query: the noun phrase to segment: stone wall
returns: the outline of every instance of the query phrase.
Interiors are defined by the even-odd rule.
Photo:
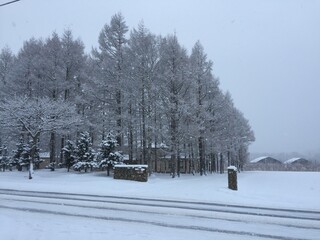
[[[148,180],[148,165],[116,165],[114,168],[114,179],[121,179],[137,181],[143,182],[147,182]]]

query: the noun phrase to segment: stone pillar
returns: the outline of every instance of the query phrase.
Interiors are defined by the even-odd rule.
[[[237,168],[234,166],[229,166],[228,169],[228,188],[232,190],[238,190],[237,183]]]

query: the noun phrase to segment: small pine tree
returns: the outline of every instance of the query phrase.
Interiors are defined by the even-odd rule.
[[[98,157],[99,161],[99,167],[103,169],[105,168],[107,169],[107,173],[108,177],[110,173],[110,169],[114,166],[115,163],[122,162],[123,158],[122,154],[119,152],[115,151],[115,150],[118,145],[116,138],[112,133],[109,133],[106,138],[106,140],[103,140],[100,146]]]
[[[22,171],[22,167],[25,166],[28,168],[30,163],[31,158],[30,155],[30,150],[31,150],[28,144],[24,144],[23,139],[21,138],[19,143],[16,144],[17,148],[14,152],[13,159],[12,163],[17,167],[18,171]]]
[[[21,138],[19,143],[16,144],[17,148],[14,152],[12,159],[10,159],[9,163],[8,163],[10,167],[15,166],[17,167],[18,171],[22,171],[22,169],[24,166],[28,168],[29,169],[31,161],[32,161],[31,156],[31,147],[33,144],[31,140],[30,143],[26,144],[24,142],[22,138]],[[39,154],[40,150],[38,147],[35,147],[34,152],[34,160],[33,160],[36,167],[39,167],[39,164],[44,160],[40,160]],[[30,170],[33,171],[33,169]]]
[[[68,173],[69,172],[71,167],[75,164],[76,160],[76,155],[75,157],[76,151],[76,147],[74,143],[72,141],[68,140],[67,141],[65,147],[63,149],[65,159],[65,163],[67,168]]]
[[[94,161],[94,151],[92,148],[92,141],[90,136],[88,132],[83,132],[85,133],[81,133],[80,139],[77,142],[77,161],[73,166],[74,170],[81,171],[83,168],[86,173],[89,167],[92,171],[92,168],[96,166],[95,162]]]
[[[45,160],[40,159],[40,150],[37,146],[35,149],[34,156],[34,162],[36,169],[39,169],[40,167],[40,163],[44,161]]]

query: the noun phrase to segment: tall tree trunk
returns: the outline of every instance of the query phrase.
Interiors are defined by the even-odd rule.
[[[116,99],[117,109],[116,113],[117,121],[116,120],[117,124],[117,141],[120,147],[123,145],[122,138],[122,108],[121,103],[122,105],[121,96],[121,90],[117,90],[116,95]]]
[[[154,104],[154,130],[155,128],[154,133],[155,149],[154,153],[155,169],[156,172],[160,172],[158,170],[158,135],[157,128],[158,130],[157,121],[157,106],[158,105]]]
[[[129,157],[129,161],[132,161],[133,159],[133,128],[131,124],[130,123],[129,130],[129,135],[128,139],[129,137],[128,141],[129,139],[128,143],[129,147],[128,145],[129,148],[128,151]]]
[[[33,167],[33,161],[31,158],[29,166],[29,179],[31,180],[32,179]]]
[[[64,157],[63,150],[65,142],[65,137],[63,134],[61,138],[61,142],[60,157],[60,162],[61,164],[64,163]]]
[[[177,161],[176,154],[172,153],[171,156],[171,167],[170,171],[172,175],[172,178],[175,178],[176,174],[176,163]]]
[[[180,177],[181,162],[180,155],[180,149],[178,145],[177,152],[177,176]]]
[[[157,137],[155,137],[155,141],[154,152],[154,167],[155,165],[154,170],[155,172],[159,172],[158,169],[158,155],[157,157],[158,153],[157,154],[158,150]]]
[[[50,158],[51,170],[54,171],[55,158],[55,153],[56,141],[55,132],[53,131],[51,131],[50,136]]]
[[[146,111],[145,94],[145,88],[144,83],[142,83],[141,96],[141,106],[142,128],[142,161],[145,165],[146,163],[146,152],[147,144],[146,121]],[[143,79],[142,81],[144,81]]]
[[[147,128],[147,153],[146,155],[147,159],[147,163],[149,167],[149,175],[151,175],[153,171],[153,163],[151,155],[152,147],[152,131],[149,125]]]
[[[224,164],[223,155],[224,154],[220,153],[220,165],[219,163],[220,167],[220,174],[223,174],[224,172]]]
[[[204,143],[203,138],[200,133],[200,137],[198,139],[199,156],[200,172],[200,174],[201,176],[205,174],[205,167],[204,150]]]
[[[128,111],[129,117],[128,136],[128,147],[129,161],[132,161],[133,159],[133,127],[132,118],[133,114],[132,109],[132,103],[130,99]]]
[[[177,124],[176,113],[175,111],[171,113],[170,133],[171,135],[171,169],[173,179],[176,175],[177,171]]]
[[[29,166],[29,179],[32,179],[33,169],[33,165],[35,157],[38,141],[40,134],[41,133],[36,133],[35,136],[31,136],[32,140],[31,141],[30,159]]]

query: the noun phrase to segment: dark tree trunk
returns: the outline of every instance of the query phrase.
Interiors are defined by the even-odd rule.
[[[35,155],[37,147],[38,140],[40,135],[40,133],[38,133],[34,136],[32,136],[32,139],[31,144],[32,142],[30,154],[29,171],[29,179],[32,179],[33,168],[34,158],[35,160]]]
[[[122,142],[122,111],[121,102],[122,104],[121,97],[121,91],[119,90],[117,90],[116,97],[117,109],[116,113],[117,117],[117,131],[118,133],[116,138],[119,145],[121,147],[123,143]]]
[[[61,138],[61,142],[60,157],[60,163],[64,163],[64,157],[63,150],[65,142],[65,137],[63,134]]]
[[[54,166],[56,158],[55,160],[55,145],[56,147],[55,133],[53,130],[50,135],[50,167],[51,171],[54,171],[55,170],[55,166]]]
[[[177,159],[175,154],[171,154],[171,170],[172,178],[175,178],[176,174],[176,165]]]
[[[130,118],[128,130],[129,133],[128,138],[128,147],[129,161],[132,161],[133,159],[133,134],[132,113],[133,115],[132,110],[132,104],[130,101],[129,105],[129,109],[128,111]]]
[[[220,153],[220,165],[219,163],[220,167],[220,174],[223,174],[224,172],[224,164],[223,155],[224,154]]]
[[[50,163],[56,162],[55,161],[55,142],[56,144],[55,137],[55,132],[52,131],[50,135]]]
[[[181,165],[180,152],[178,148],[177,159],[177,176],[180,177],[180,171]]]
[[[200,172],[201,177],[203,174],[204,176],[205,170],[205,166],[204,149],[204,145],[203,138],[201,135],[198,139],[199,155]]]

